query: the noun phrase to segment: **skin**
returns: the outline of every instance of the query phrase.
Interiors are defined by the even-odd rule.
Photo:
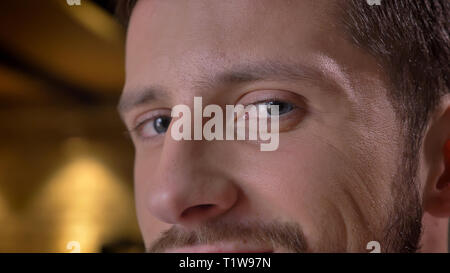
[[[310,252],[367,252],[366,246],[369,241],[382,241],[386,225],[395,200],[391,189],[401,156],[403,138],[392,106],[387,97],[389,85],[385,74],[374,58],[347,40],[335,19],[336,1],[202,1],[139,1],[133,12],[128,30],[126,53],[126,80],[122,101],[129,106],[121,108],[121,115],[132,136],[135,147],[135,191],[138,220],[147,248],[166,230],[174,226],[182,230],[193,230],[208,222],[240,223],[281,221],[300,224]],[[153,133],[151,115],[170,115],[170,108],[182,103],[193,109],[193,96],[202,96],[204,105],[219,104],[256,103],[262,99],[277,98],[296,106],[296,110],[280,117],[280,147],[274,152],[261,152],[258,145],[250,141],[174,141],[169,133],[143,138],[142,133]],[[445,155],[450,149],[444,145],[450,138],[450,101],[447,96],[435,113],[426,131],[419,158],[418,187],[424,212],[423,222],[422,251],[447,251],[447,226],[450,209],[449,181],[444,175],[450,168]],[[306,67],[306,77],[289,78],[270,74],[248,81],[215,81],[222,73],[269,64]],[[194,248],[168,249],[166,251],[256,251],[266,247],[239,240]],[[130,102],[151,87],[159,88],[153,99],[148,98],[137,105],[130,106]],[[143,130],[133,130],[138,122],[148,119]],[[280,246],[269,251],[280,252],[290,251]]]

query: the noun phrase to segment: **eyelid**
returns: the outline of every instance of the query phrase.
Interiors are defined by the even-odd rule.
[[[138,127],[144,123],[152,119],[154,119],[161,116],[171,116],[171,110],[169,109],[156,109],[145,112],[145,113],[138,116],[134,121],[132,127],[134,129]]]
[[[143,125],[144,125],[149,122],[153,121],[154,119],[158,117],[159,116],[155,116],[153,117],[152,117],[145,119],[141,121],[137,124],[130,130],[133,132],[139,132]]]
[[[274,101],[278,101],[283,102],[290,103],[297,107],[302,108],[306,108],[306,98],[296,93],[290,91],[282,90],[259,90],[255,91],[252,91],[241,96],[236,104],[241,104],[245,106],[252,104],[260,104],[265,102]]]
[[[267,89],[263,90],[252,91],[247,93],[240,97],[237,104],[242,104],[245,108],[249,105],[258,105],[266,102],[276,101],[289,104],[293,106],[293,111],[298,111],[307,112],[308,109],[307,104],[307,99],[301,95],[290,91],[284,90],[274,90]],[[284,118],[287,116],[283,115],[282,117]],[[293,113],[292,112],[286,113],[288,114]]]
[[[238,102],[238,104],[247,105],[255,105],[266,102],[275,101],[291,104],[293,109],[287,113],[280,116],[279,132],[285,132],[293,129],[297,127],[301,122],[305,118],[309,111],[308,102],[307,98],[297,93],[285,90],[260,90],[250,92],[243,95]]]

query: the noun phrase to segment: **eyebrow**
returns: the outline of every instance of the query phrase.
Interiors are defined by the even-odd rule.
[[[135,108],[149,103],[159,98],[167,96],[166,90],[160,86],[155,85],[142,88],[138,88],[132,91],[128,92],[123,92],[118,104],[117,108],[119,113],[122,115],[127,112]]]
[[[285,63],[278,61],[273,62],[265,61],[256,63],[246,63],[232,66],[231,68],[212,75],[206,75],[199,80],[195,81],[196,88],[207,88],[212,89],[218,86],[234,85],[248,83],[263,80],[282,80],[297,81],[304,80],[318,82],[326,80],[326,77],[318,70],[303,64],[295,63]],[[117,108],[121,116],[134,108],[147,104],[162,97],[168,97],[168,90],[160,86],[155,85],[144,88],[138,88],[134,90],[130,90],[123,93]]]
[[[321,73],[311,67],[296,63],[285,63],[278,61],[273,62],[266,62],[242,64],[232,67],[232,69],[225,71],[213,77],[212,83],[217,84],[235,84],[246,83],[261,80],[312,80],[316,79],[317,80],[321,78]]]

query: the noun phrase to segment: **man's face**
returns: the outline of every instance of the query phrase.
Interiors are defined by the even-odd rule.
[[[138,1],[128,31],[126,55],[126,81],[123,98],[139,103],[122,109],[126,125],[131,131],[136,150],[135,161],[135,186],[137,215],[147,248],[157,251],[225,251],[276,252],[299,251],[366,251],[367,242],[379,241],[382,249],[389,250],[387,227],[395,215],[399,215],[394,184],[398,183],[402,141],[393,109],[387,97],[387,81],[375,59],[348,41],[338,21],[337,7],[342,1],[200,1]],[[269,152],[260,151],[260,146],[250,141],[175,141],[170,134],[170,108],[183,103],[193,109],[194,96],[202,97],[203,105],[255,104],[272,101],[281,102],[285,110],[279,117],[279,149]]]

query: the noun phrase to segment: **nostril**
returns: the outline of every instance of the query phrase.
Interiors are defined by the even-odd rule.
[[[202,209],[207,209],[214,206],[213,204],[201,204],[203,205],[198,205],[197,208]]]
[[[197,205],[189,208],[184,211],[183,212],[181,215],[182,218],[193,217],[195,217],[195,215],[203,215],[213,208],[216,205],[212,204],[200,204],[202,205]]]

